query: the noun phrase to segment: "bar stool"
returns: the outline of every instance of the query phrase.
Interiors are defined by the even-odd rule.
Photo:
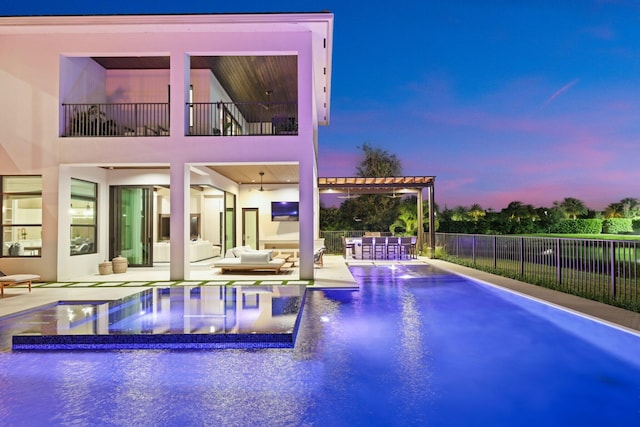
[[[365,254],[369,254],[369,259],[374,259],[374,238],[372,237],[363,236],[362,238],[361,245],[361,258],[365,260]]]
[[[342,237],[342,242],[344,257],[346,259],[350,258],[354,258],[355,248],[355,243],[351,242],[347,242],[345,237],[343,235]]]
[[[412,241],[411,237],[407,236],[408,237],[400,237],[399,245],[400,247],[400,258],[403,259],[408,259],[412,258]]]
[[[412,236],[411,239],[411,255],[413,259],[417,259],[417,236]]]
[[[386,257],[386,241],[387,241],[386,237],[374,237],[374,259],[385,259]],[[379,255],[380,257],[377,256]]]
[[[400,259],[400,245],[398,237],[388,237],[386,244],[386,259]]]

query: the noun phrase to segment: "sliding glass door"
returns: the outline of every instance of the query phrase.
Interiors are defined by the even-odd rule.
[[[153,187],[149,186],[142,187],[112,186],[110,190],[110,260],[120,255],[127,258],[129,266],[153,266],[153,199]]]

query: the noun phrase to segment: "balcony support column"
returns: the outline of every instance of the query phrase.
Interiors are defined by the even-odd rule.
[[[189,214],[190,204],[190,182],[189,165],[179,162],[175,162],[170,164],[170,186],[171,190],[170,195],[170,280],[184,280],[190,278],[189,249],[189,227],[187,219]]]
[[[170,103],[169,107],[170,113],[170,136],[175,137],[181,137],[188,134],[189,121],[187,112],[188,110],[187,104],[190,81],[190,56],[181,52],[171,52],[170,61]]]

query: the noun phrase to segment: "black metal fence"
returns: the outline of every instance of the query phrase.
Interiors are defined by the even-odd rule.
[[[223,102],[214,103],[190,103],[186,105],[187,110],[186,114],[189,119],[189,135],[198,136],[229,136],[252,135],[298,135],[298,120],[297,103],[291,103]]]
[[[108,104],[62,104],[62,111],[64,127],[61,136],[70,137],[84,137],[89,136],[104,137],[127,136],[169,136],[169,103],[110,103]]]
[[[475,266],[498,270],[531,283],[538,283],[565,292],[619,305],[640,307],[640,290],[638,280],[638,268],[640,264],[640,241],[557,238],[436,233],[436,246],[443,249],[448,256],[460,259]]]

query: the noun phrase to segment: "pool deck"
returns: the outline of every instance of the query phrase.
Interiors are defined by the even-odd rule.
[[[347,263],[341,255],[325,255],[323,267],[316,267],[316,277],[313,283],[299,279],[297,266],[284,270],[284,274],[263,273],[241,274],[220,274],[218,270],[209,268],[210,263],[193,266],[191,270],[191,279],[187,281],[169,281],[168,266],[149,268],[130,268],[126,273],[103,276],[98,274],[79,277],[70,282],[48,283],[35,283],[30,294],[26,286],[15,286],[5,290],[5,297],[0,300],[0,317],[63,300],[72,301],[108,300],[120,298],[136,293],[150,286],[164,286],[185,284],[194,285],[205,285],[236,284],[245,286],[253,284],[308,284],[310,289],[358,289],[358,285],[350,273],[348,264],[379,265],[389,264],[391,261],[351,260]],[[438,268],[548,302],[555,305],[636,333],[640,332],[640,314],[586,299],[461,266],[444,261],[421,257],[408,263],[430,264]]]

